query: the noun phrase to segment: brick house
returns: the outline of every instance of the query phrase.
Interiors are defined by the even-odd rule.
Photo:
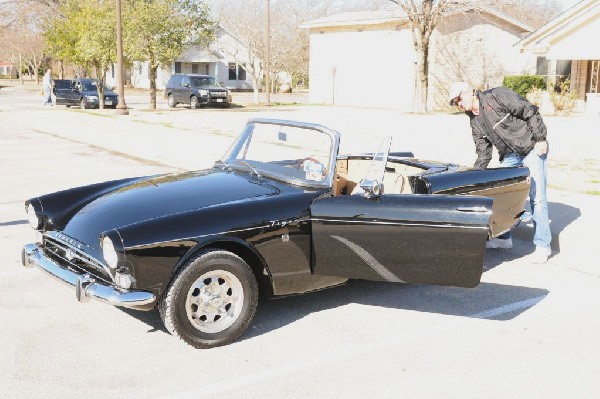
[[[340,14],[304,23],[302,27],[310,30],[310,82],[309,101],[313,103],[381,107],[412,111],[416,78],[415,64],[416,54],[414,49],[411,28],[406,14],[397,9],[393,11],[358,12]],[[522,74],[535,70],[535,56],[522,56],[513,44],[533,30],[529,27],[492,9],[479,6],[465,6],[447,12],[432,34],[430,50],[428,110],[440,110],[447,107],[445,100],[448,88],[452,82],[459,80],[467,81],[477,88],[500,86],[505,75]]]
[[[577,109],[581,111],[585,109],[586,113],[600,113],[600,46],[595,42],[600,36],[600,0],[585,0],[578,3],[536,30],[518,42],[515,46],[525,54],[530,54],[537,57],[537,74],[547,77],[548,82],[555,82],[566,79],[570,79],[570,88],[578,94],[579,102]]]

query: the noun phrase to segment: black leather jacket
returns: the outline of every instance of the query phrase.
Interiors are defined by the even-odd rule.
[[[525,156],[533,149],[535,143],[546,140],[547,130],[537,107],[513,91],[505,87],[498,87],[483,92],[477,91],[476,94],[479,99],[479,114],[476,115],[469,111],[465,113],[470,117],[473,139],[476,147],[477,157],[474,167],[480,169],[486,168],[492,157],[492,145],[498,150],[501,161],[508,153],[515,153]]]

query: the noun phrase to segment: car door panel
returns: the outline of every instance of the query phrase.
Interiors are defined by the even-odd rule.
[[[57,105],[69,105],[71,104],[72,82],[71,80],[60,80],[56,79],[58,80],[54,80],[54,86],[53,90],[55,97]]]
[[[378,198],[367,199],[361,195],[326,197],[314,202],[311,207],[313,251],[313,274],[382,281],[473,287],[479,283],[481,276],[492,203],[491,199],[483,197],[435,195],[384,195]]]
[[[529,170],[525,167],[513,167],[509,168],[497,168],[478,170],[469,170],[443,176],[437,175],[422,177],[427,180],[427,186],[431,187],[431,192],[447,194],[464,194],[489,197],[494,200],[492,217],[490,225],[490,236],[495,237],[508,231],[519,221],[519,216],[523,211],[525,202],[528,197],[530,186]],[[455,187],[449,188],[444,186],[450,184]]]

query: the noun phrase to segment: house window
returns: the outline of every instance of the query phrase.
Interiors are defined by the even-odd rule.
[[[197,63],[192,63],[192,74],[198,74],[199,68],[199,64]]]
[[[236,64],[234,63],[229,63],[229,74],[228,79],[231,80],[237,80],[236,68]]]
[[[238,80],[246,80],[246,72],[244,68],[240,65],[238,65]]]
[[[181,62],[175,62],[175,73],[181,73]]]
[[[558,60],[557,62],[556,71],[557,81],[559,77],[563,79],[563,80],[570,79],[571,73],[571,69],[572,61],[570,60]]]
[[[537,59],[536,74],[544,77],[544,79],[547,83],[548,74],[549,64],[548,60],[544,57],[537,57]]]

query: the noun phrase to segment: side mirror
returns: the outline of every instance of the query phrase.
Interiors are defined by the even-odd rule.
[[[378,198],[382,195],[383,191],[383,184],[376,180],[370,180],[364,179],[360,182],[360,186],[364,191],[363,195],[367,198]]]

